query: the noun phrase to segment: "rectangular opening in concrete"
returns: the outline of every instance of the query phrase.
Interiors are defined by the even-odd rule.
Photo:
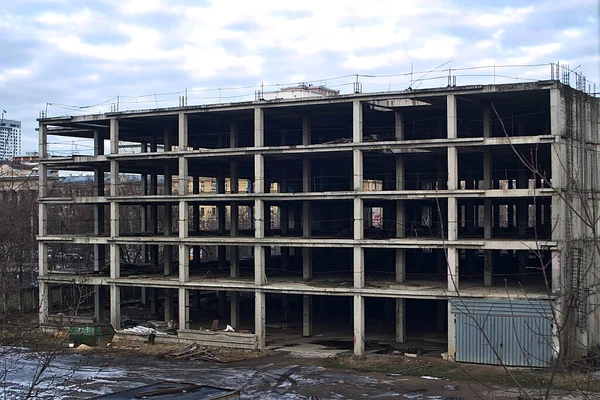
[[[408,249],[404,250],[405,254],[406,276],[406,280],[411,281],[420,281],[436,283],[442,285],[446,285],[447,269],[447,262],[444,249],[438,248],[419,248],[417,249]]]
[[[552,270],[551,266],[552,258],[551,252],[544,250],[539,252],[519,250],[468,250],[462,249],[459,255],[459,280],[462,288],[470,288],[488,286],[523,289],[532,294],[542,294],[551,286],[552,278]]]
[[[404,202],[404,228],[406,237],[421,238],[441,238],[444,230],[448,228],[447,211],[447,207],[448,200],[444,198],[440,199],[409,200]]]
[[[416,154],[406,154],[402,156],[404,160],[404,165],[403,182],[405,190],[444,190],[448,188],[447,184],[448,178],[448,168],[447,157],[445,149],[438,151],[434,150],[427,152]]]
[[[352,298],[347,296],[324,296],[275,294],[268,293],[266,299],[266,342],[268,347],[275,350],[298,352],[321,352],[335,354],[341,352],[353,351],[353,307]]]
[[[49,273],[93,274],[108,274],[108,270],[110,255],[110,250],[108,245],[104,244],[99,244],[95,245],[70,243],[49,243],[47,246],[47,264]]]

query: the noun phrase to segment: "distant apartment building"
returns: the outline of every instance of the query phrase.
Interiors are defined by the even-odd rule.
[[[13,158],[21,153],[21,122],[19,121],[3,119],[0,124],[0,160],[12,160]]]

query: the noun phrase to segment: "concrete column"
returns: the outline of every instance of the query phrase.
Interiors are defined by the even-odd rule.
[[[163,140],[164,152],[168,152],[172,151],[173,145],[171,138],[171,133],[169,128],[165,127],[163,130]],[[177,146],[174,147],[177,149]],[[166,176],[165,179],[166,181]]]
[[[110,318],[111,324],[115,330],[121,330],[121,288],[115,284],[113,282],[110,286]]]
[[[458,166],[458,161],[457,148],[454,146],[449,146],[447,150],[448,157],[447,161],[448,167],[448,190],[455,190],[459,189]]]
[[[49,310],[49,286],[47,282],[40,280],[38,281],[39,291],[39,321],[40,325],[44,325],[48,322]]]
[[[395,251],[395,276],[396,282],[401,283],[405,282],[406,278],[405,265],[405,249],[401,248],[397,248]]]
[[[492,223],[492,198],[484,198],[484,239],[492,239],[493,234]],[[483,156],[483,169],[484,175],[483,184],[485,190],[492,190],[492,159],[490,150],[486,150]]]
[[[311,138],[311,123],[309,117],[305,114],[302,118],[302,145],[309,145],[312,143]]]
[[[163,267],[163,272],[164,276],[169,276],[172,274],[173,270],[173,262],[172,245],[164,245],[163,248],[163,263],[164,263]],[[156,247],[158,251],[158,246],[156,246]]]
[[[188,165],[189,163],[187,158],[181,157],[179,159],[178,186],[178,190],[180,195],[187,195],[189,192],[189,186]]]
[[[156,235],[158,231],[158,206],[155,202],[150,205],[150,233]],[[150,175],[150,195],[157,195],[158,191],[158,176],[156,172],[152,172]]]
[[[465,203],[465,220],[467,231],[468,234],[472,234],[474,233],[475,223],[475,207],[472,201],[466,200]]]
[[[265,247],[258,245],[254,245],[254,263],[255,285],[263,285],[266,283],[265,252]]]
[[[104,286],[100,285],[94,285],[94,313],[97,324],[104,320],[104,309],[105,303]]]
[[[363,136],[363,110],[362,103],[358,100],[354,100],[353,103],[353,142],[357,143],[362,142]]]
[[[237,202],[232,202],[230,212],[230,235],[235,238],[239,233],[239,207]],[[240,251],[239,246],[230,246],[230,273],[231,277],[239,277],[239,253]],[[238,165],[237,161],[233,160],[230,163],[230,192],[235,195],[239,190]],[[237,147],[237,124],[233,122],[230,125],[230,147]]]
[[[173,304],[172,300],[171,289],[169,289],[165,288],[164,290],[163,288],[164,298],[164,322],[168,322],[172,320],[172,308]]]
[[[365,332],[365,323],[364,296],[356,294],[354,296],[354,356],[360,356],[364,355],[365,349],[365,341],[366,337]]]
[[[115,243],[110,243],[110,275],[111,279],[115,279],[120,277],[120,245]]]
[[[406,340],[406,326],[405,303],[405,299],[398,298],[396,301],[396,343],[404,343]]]
[[[49,307],[49,285],[42,279],[38,280],[39,292],[39,307],[38,316],[40,325],[48,323]],[[45,277],[48,273],[48,245],[42,241],[38,241],[38,273],[39,277]],[[47,229],[48,207],[46,203],[38,202],[38,234],[41,238],[47,235]],[[44,162],[40,162],[38,168],[39,180],[38,195],[40,199],[46,197],[48,192],[47,181],[47,166]],[[45,124],[40,123],[39,128],[39,156],[40,160],[47,157],[47,128]]]
[[[217,291],[217,297],[218,301],[217,306],[217,314],[220,319],[223,319],[225,315],[226,296],[226,292],[222,290],[218,290],[220,291]]]
[[[225,203],[221,202],[217,204],[217,227],[219,236],[225,236],[226,214],[226,208]],[[218,265],[218,269],[224,269],[226,262],[226,246],[220,245],[217,248]],[[225,179],[223,170],[220,167],[219,170],[217,180],[217,194],[225,194]]]
[[[312,262],[312,248],[308,247],[303,247],[301,251],[302,251],[303,273],[303,278],[304,280],[308,280],[312,279],[313,275]]]
[[[519,237],[526,237],[529,219],[529,205],[528,200],[524,199],[519,199],[517,203],[517,217],[518,233]],[[528,181],[525,170],[519,170],[519,174],[518,178],[517,187],[520,189],[528,189]]]
[[[488,104],[483,107],[483,136],[484,138],[488,138],[492,137],[492,127],[491,108]]]
[[[178,311],[179,323],[179,329],[190,329],[189,304],[189,290],[185,288],[180,287],[178,295],[178,305],[179,313]]]
[[[551,264],[552,269],[551,274],[551,280],[552,278],[551,286],[553,294],[560,293],[562,288],[561,289],[562,281],[562,272],[563,274],[562,265],[566,265],[566,257],[564,256],[564,252],[558,251],[552,251],[551,254],[552,259]]]
[[[47,127],[44,123],[40,122],[39,126],[38,135],[38,149],[39,159],[43,159],[48,157],[47,148]]]
[[[353,203],[354,207],[353,208],[353,218],[354,222],[353,231],[354,235],[353,236],[355,240],[362,240],[364,237],[364,210],[363,201],[360,197],[355,197]]]
[[[188,211],[189,203],[183,200],[179,202],[179,219],[178,223],[179,227],[179,238],[187,238],[189,235],[189,216]]]
[[[450,241],[454,241],[458,239],[458,214],[457,197],[448,197],[448,210],[447,214],[448,216],[447,227],[448,225],[447,240]]]
[[[259,107],[254,108],[254,147],[264,147],[264,110]]]
[[[453,247],[446,248],[447,256],[447,277],[448,291],[454,292],[459,290],[459,253],[457,249]]]
[[[521,283],[524,280],[527,274],[527,252],[525,251],[517,251],[518,268],[519,278],[521,279]]]
[[[308,295],[303,295],[303,337],[309,337],[313,335],[313,327],[312,306],[313,300],[312,296]]]
[[[111,118],[110,121],[110,153],[114,155],[119,153],[119,120],[115,118]],[[111,194],[112,196],[112,191]]]
[[[353,251],[353,274],[354,288],[364,288],[365,276],[364,253],[364,249],[360,246],[354,246]]]
[[[233,291],[229,292],[230,300],[230,325],[236,330],[240,330],[240,308],[239,293]]]
[[[266,317],[266,308],[265,293],[256,290],[255,295],[255,334],[257,338],[258,346],[258,350],[263,350],[266,346],[266,329],[265,325]]]
[[[188,147],[188,115],[182,112],[178,114],[178,151],[186,151]],[[167,149],[164,150],[167,151]]]
[[[363,191],[364,187],[363,180],[364,182],[363,167],[363,156],[362,151],[358,149],[353,149],[353,191]]]
[[[485,250],[484,253],[484,285],[487,286],[492,286],[493,284],[492,278],[493,272],[493,254],[491,250]]]
[[[189,246],[185,244],[179,244],[179,282],[182,283],[189,281]]]
[[[563,165],[567,159],[566,151],[566,147],[560,138],[554,138],[559,141],[551,144],[551,163],[552,187],[557,191],[563,191],[566,185],[568,179],[568,175],[565,171]],[[553,194],[551,202],[551,213],[552,241],[562,241],[566,239],[566,223],[567,207],[566,203],[559,194]],[[554,124],[552,127],[554,133]]]
[[[448,94],[447,97],[447,135],[448,139],[456,139],[458,130],[457,117],[457,111],[456,96],[453,94]]]
[[[455,333],[456,331],[456,326],[455,317],[452,313],[451,301],[448,301],[448,332],[447,336],[448,340],[448,354],[449,360],[455,360],[456,356],[456,337]]]
[[[155,288],[149,288],[150,292],[150,314],[155,315],[157,311],[158,295],[158,290]]]

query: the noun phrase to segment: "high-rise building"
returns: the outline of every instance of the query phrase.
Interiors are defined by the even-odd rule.
[[[2,119],[0,123],[0,160],[12,160],[13,158],[21,153],[21,121]]]

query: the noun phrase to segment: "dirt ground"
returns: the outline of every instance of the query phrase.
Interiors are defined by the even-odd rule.
[[[357,382],[371,379],[382,389],[396,394],[401,393],[407,398],[458,399],[485,398],[544,398],[544,389],[551,385],[553,397],[557,399],[583,391],[600,392],[600,383],[592,370],[583,368],[571,368],[554,374],[548,369],[503,368],[498,366],[460,364],[429,356],[409,357],[398,354],[372,354],[362,357],[343,355],[327,358],[301,357],[280,351],[249,351],[220,348],[209,348],[209,353],[226,362],[224,366],[260,370],[268,367],[268,371],[310,367],[322,368],[303,389],[301,394],[318,398],[325,393],[335,393],[345,398],[364,397],[362,393],[363,387],[350,385],[337,380],[334,375],[341,373],[355,377]],[[164,359],[167,354],[180,351],[186,346],[181,344],[150,344],[138,342],[118,342],[102,348],[69,348],[68,336],[41,334],[37,328],[37,315],[12,315],[10,320],[0,323],[0,345],[27,347],[37,350],[55,351],[59,354],[85,354],[97,357],[105,357],[107,365],[113,357],[132,358]],[[330,376],[316,384],[320,376]],[[184,365],[188,360],[175,360]]]

